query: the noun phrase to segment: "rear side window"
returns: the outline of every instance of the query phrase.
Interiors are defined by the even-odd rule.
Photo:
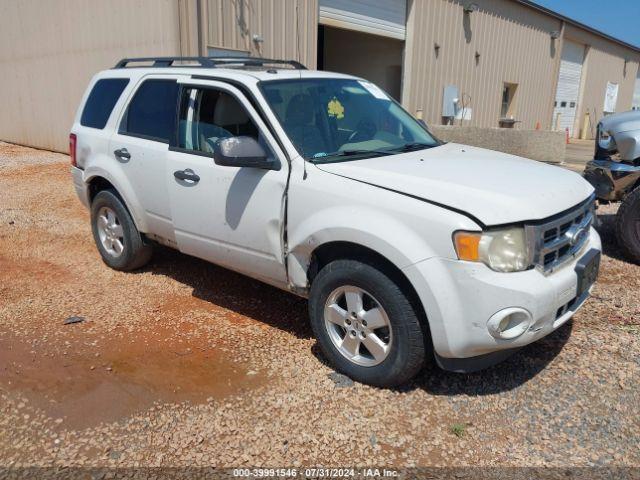
[[[175,134],[175,122],[178,92],[178,85],[176,80],[157,79],[145,81],[136,92],[128,107],[120,128],[120,133],[162,142],[167,144]]]
[[[82,126],[100,129],[104,128],[113,109],[116,103],[129,82],[130,79],[116,78],[110,79],[101,79],[96,82],[87,99],[81,118],[80,122]]]

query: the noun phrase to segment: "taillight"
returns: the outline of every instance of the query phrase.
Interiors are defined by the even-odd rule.
[[[77,167],[76,151],[77,139],[76,134],[71,133],[69,136],[69,140],[70,160],[72,166]]]

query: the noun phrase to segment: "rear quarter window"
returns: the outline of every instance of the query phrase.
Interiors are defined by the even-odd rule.
[[[170,139],[175,136],[175,128],[177,101],[179,88],[176,80],[158,79],[156,80],[147,80],[138,88],[128,106],[120,127],[119,133],[134,136],[165,143],[169,143]]]
[[[89,95],[82,113],[80,122],[82,126],[99,129],[104,128],[115,105],[129,82],[129,79],[119,78],[101,79],[96,82]]]

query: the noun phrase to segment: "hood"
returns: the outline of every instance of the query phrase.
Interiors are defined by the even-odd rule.
[[[600,122],[600,129],[611,134],[630,131],[640,131],[640,111],[634,111],[630,111],[609,115],[603,118]]]
[[[585,200],[593,191],[593,187],[578,174],[562,168],[515,156],[485,149],[450,143],[434,148],[403,154],[336,163],[316,164],[323,171],[420,198],[424,200],[467,213],[487,226],[543,219],[568,209]]]
[[[619,153],[621,160],[634,161],[640,158],[640,111],[630,111],[621,113],[609,115],[604,118],[599,122],[598,129],[598,137],[597,141],[600,148],[609,154]],[[599,156],[597,151],[595,156]]]

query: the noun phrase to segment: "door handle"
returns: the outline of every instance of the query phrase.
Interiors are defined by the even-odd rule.
[[[113,152],[116,157],[117,158],[121,160],[128,160],[132,157],[126,148],[120,148],[122,149],[118,149]]]
[[[191,182],[196,183],[200,181],[200,177],[194,172],[190,169],[186,169],[184,170],[174,171],[174,177],[179,180]]]

